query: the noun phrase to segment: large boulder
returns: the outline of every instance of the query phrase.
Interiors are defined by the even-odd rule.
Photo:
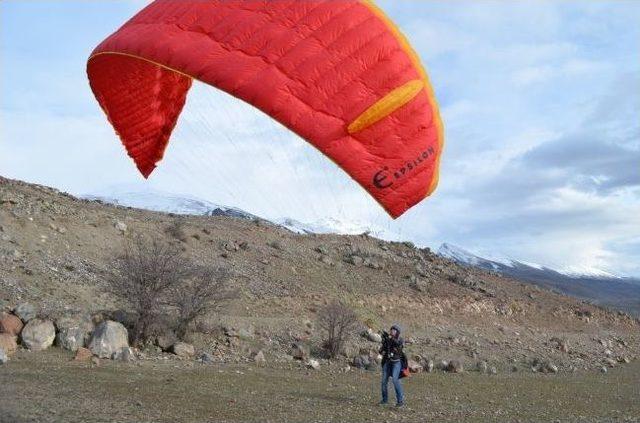
[[[21,335],[22,344],[32,351],[38,351],[43,350],[49,347],[53,344],[56,335],[54,323],[52,321],[35,318],[30,320],[29,320],[22,330]]]
[[[17,346],[16,337],[12,335],[5,333],[0,333],[0,348],[8,355],[12,354],[17,350]]]
[[[195,356],[195,349],[193,345],[183,342],[176,342],[171,349],[174,354],[180,357],[187,358]]]
[[[21,319],[25,324],[36,317],[37,311],[33,305],[29,303],[22,303],[17,305],[13,311],[13,313]]]
[[[89,343],[88,347],[93,354],[101,358],[111,358],[115,352],[121,351],[123,347],[128,347],[128,334],[126,328],[120,323],[112,321],[104,321],[96,327]]]
[[[0,315],[0,333],[5,333],[14,336],[18,336],[20,333],[24,325],[20,318],[12,314],[2,312]]]
[[[87,318],[66,316],[59,318],[56,322],[56,327],[58,328],[58,332],[56,336],[56,345],[64,349],[75,352],[80,348],[85,347],[90,339],[90,335],[93,330],[93,323]]]

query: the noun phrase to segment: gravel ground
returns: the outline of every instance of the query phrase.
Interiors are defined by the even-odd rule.
[[[606,374],[591,371],[554,375],[546,375],[527,372],[505,373],[492,376],[471,372],[460,374],[431,373],[415,375],[404,381],[408,405],[402,409],[377,406],[379,372],[353,371],[347,373],[240,365],[204,365],[193,362],[167,362],[145,361],[134,363],[103,361],[99,367],[71,361],[71,355],[56,348],[40,353],[19,352],[10,362],[0,367],[0,422],[285,422],[431,421],[508,422],[640,422],[640,363],[636,362],[609,370]]]

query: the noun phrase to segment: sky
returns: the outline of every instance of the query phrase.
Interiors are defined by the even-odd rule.
[[[0,175],[53,187],[78,195],[150,191],[168,192],[238,207],[268,219],[287,217],[308,223],[335,219],[346,225],[369,227],[384,237],[407,240],[436,249],[444,241],[485,256],[506,256],[559,269],[600,269],[622,275],[640,276],[640,24],[640,2],[632,1],[379,1],[379,6],[397,23],[421,57],[433,84],[446,130],[439,189],[433,195],[394,221],[347,175],[308,144],[254,108],[199,82],[194,85],[162,162],[148,181],[141,178],[93,97],[86,78],[86,60],[95,46],[145,5],[145,1],[34,1],[4,0],[0,2]]]

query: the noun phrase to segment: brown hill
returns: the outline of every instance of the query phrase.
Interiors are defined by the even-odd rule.
[[[299,235],[268,223],[226,217],[180,216],[120,207],[79,199],[51,188],[0,178],[0,298],[5,308],[26,300],[39,305],[44,314],[57,315],[72,309],[87,312],[121,307],[105,292],[103,278],[125,238],[136,232],[159,237],[181,244],[186,254],[199,261],[221,263],[230,269],[241,296],[222,305],[217,312],[210,315],[199,327],[225,326],[245,330],[251,337],[236,343],[225,342],[224,331],[211,330],[193,334],[191,339],[200,351],[216,351],[220,357],[248,357],[250,349],[263,348],[271,361],[285,361],[291,341],[306,338],[313,345],[319,344],[319,332],[312,327],[319,307],[337,297],[354,307],[362,323],[380,329],[398,321],[410,341],[409,352],[438,360],[457,358],[472,366],[483,359],[501,369],[528,368],[533,359],[550,359],[562,370],[601,367],[608,356],[621,360],[637,358],[640,350],[639,321],[625,314],[610,311],[481,270],[465,268],[409,243],[390,243],[367,236]],[[351,348],[376,348],[373,343],[354,335]],[[169,229],[179,220],[179,232]]]

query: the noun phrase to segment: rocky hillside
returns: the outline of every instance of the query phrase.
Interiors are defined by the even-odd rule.
[[[471,266],[497,272],[505,276],[535,284],[541,287],[595,303],[614,310],[621,310],[640,318],[640,280],[636,278],[621,277],[596,269],[583,269],[582,273],[573,271],[563,272],[532,263],[528,263],[506,258],[499,260],[491,260],[477,256],[463,249],[445,243],[438,249],[438,254],[465,266]]]
[[[368,326],[376,330],[400,322],[410,343],[407,352],[436,361],[456,359],[468,367],[495,366],[498,371],[530,370],[533,362],[552,362],[557,371],[595,369],[637,359],[640,355],[639,321],[623,313],[612,313],[599,307],[480,269],[465,267],[409,243],[389,243],[365,235],[357,236],[298,234],[257,219],[251,220],[220,216],[181,216],[102,204],[98,201],[82,200],[46,187],[0,178],[0,308],[9,309],[25,301],[38,305],[40,316],[56,317],[73,312],[89,314],[121,308],[105,291],[103,277],[127,237],[139,232],[180,244],[185,253],[195,260],[223,265],[231,271],[240,296],[223,304],[197,326],[191,340],[198,351],[210,353],[215,360],[243,360],[262,350],[268,362],[288,362],[292,342],[302,341],[317,349],[321,337],[314,325],[318,308],[337,297],[355,308],[363,331]],[[354,336],[344,360],[352,362],[354,356],[377,346],[366,337]],[[180,236],[170,229],[178,221],[182,222]]]

